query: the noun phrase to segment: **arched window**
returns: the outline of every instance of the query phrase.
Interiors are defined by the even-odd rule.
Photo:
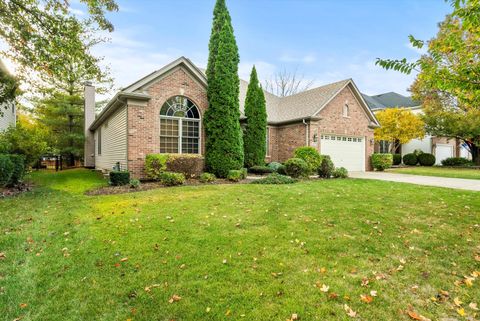
[[[167,100],[162,107],[160,111],[160,153],[183,153],[198,154],[200,151],[200,114],[196,105],[186,97],[182,96],[176,96]]]

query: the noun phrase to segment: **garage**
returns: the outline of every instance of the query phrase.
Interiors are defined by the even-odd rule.
[[[349,171],[365,171],[365,137],[358,137],[334,135],[322,135],[321,138],[320,152],[324,155],[329,155],[334,163],[335,167],[344,167]]]
[[[435,149],[436,166],[437,165],[441,165],[441,161],[447,158],[453,157],[454,155],[453,145],[443,144],[436,144]]]

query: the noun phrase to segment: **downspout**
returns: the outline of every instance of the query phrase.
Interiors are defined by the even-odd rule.
[[[309,129],[308,131],[309,124],[305,121],[305,117],[303,120],[302,118],[302,121],[305,126],[305,146],[309,146]]]

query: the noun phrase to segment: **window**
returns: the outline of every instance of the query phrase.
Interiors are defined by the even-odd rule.
[[[343,108],[343,117],[349,117],[349,105],[346,103]]]
[[[100,155],[102,154],[102,128],[100,125],[97,130],[97,154]]]
[[[187,98],[183,96],[176,96],[167,100],[162,107],[160,111],[160,153],[183,153],[196,154],[200,153],[200,116],[199,111],[195,104]]]
[[[379,152],[382,153],[389,153],[389,145],[390,145],[388,141],[382,140],[380,141],[379,142]]]

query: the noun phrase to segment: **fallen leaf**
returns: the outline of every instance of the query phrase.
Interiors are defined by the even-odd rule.
[[[0,260],[2,260],[6,259],[6,257],[5,253],[1,252],[0,253]]]
[[[231,311],[232,310],[228,309],[225,314],[225,316],[230,316],[231,315]]]
[[[290,320],[293,321],[300,319],[299,318],[297,314],[295,313],[293,314],[292,315]]]
[[[373,302],[373,297],[371,296],[362,294],[361,296],[360,294],[361,301],[368,304],[372,302]]]
[[[328,286],[324,284],[323,284],[321,288],[320,287],[320,291],[325,292],[325,293],[329,291],[329,286]]]
[[[368,278],[363,278],[361,284],[361,286],[365,286],[366,287],[369,283],[369,282]]]
[[[417,313],[411,309],[411,306],[407,312],[407,313],[410,318],[414,320],[425,321],[431,321],[431,320]]]
[[[465,284],[469,287],[473,286],[473,283],[474,279],[472,278],[466,277],[464,281]]]
[[[377,291],[373,290],[371,292],[370,290],[370,295],[374,297],[378,296],[377,295]]]
[[[480,262],[480,255],[475,255],[474,259],[479,262]]]
[[[223,259],[222,263],[225,264],[227,263],[227,260],[225,259]]]
[[[168,303],[169,302],[171,304],[175,302],[177,302],[181,300],[182,298],[179,296],[175,294],[169,299]]]
[[[344,309],[346,312],[348,316],[352,317],[352,318],[357,316],[357,312],[353,311],[347,304],[344,304]]]
[[[158,284],[155,284],[148,286],[143,289],[147,292],[150,292],[152,288],[160,287],[162,285]]]
[[[462,308],[456,310],[459,315],[461,316],[465,316],[465,310]]]
[[[461,306],[463,302],[461,301],[460,300],[458,297],[455,297],[453,301],[455,305],[459,307]]]
[[[128,260],[128,257],[124,257],[126,258],[123,258],[119,261],[124,262]]]
[[[332,291],[329,295],[329,298],[334,299],[338,298],[338,294],[333,292]]]
[[[21,306],[19,307],[23,309],[26,308],[28,305],[26,303],[22,303],[18,306]]]
[[[208,314],[211,310],[211,308],[209,307],[208,308],[207,306],[206,311]]]
[[[472,302],[469,304],[469,308],[473,310],[478,311],[477,304]]]

